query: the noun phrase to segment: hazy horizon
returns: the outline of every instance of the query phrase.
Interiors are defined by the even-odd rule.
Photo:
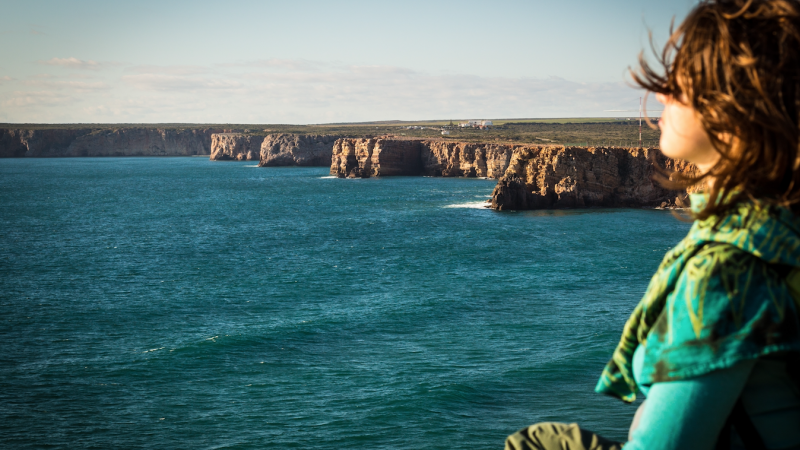
[[[695,2],[686,0],[677,2],[635,1],[592,2],[575,0],[556,3],[512,1],[488,4],[476,2],[410,2],[403,4],[349,1],[333,3],[309,1],[287,3],[243,1],[225,2],[140,2],[132,4],[98,2],[5,1],[0,26],[0,123],[71,123],[318,124],[463,119],[616,117],[635,116],[641,92],[629,86],[625,68],[635,65],[638,52],[648,49],[648,30],[652,30],[657,45],[664,43],[672,16],[680,20]],[[651,111],[660,109],[651,96],[648,105]]]

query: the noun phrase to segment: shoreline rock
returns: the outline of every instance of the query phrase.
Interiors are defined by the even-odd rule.
[[[333,153],[331,163],[331,175],[343,178],[365,178],[373,176],[411,176],[476,177],[499,178],[504,174],[516,146],[509,145],[427,140],[401,139],[386,137],[378,138],[346,138],[337,140],[333,147]]]
[[[491,198],[492,210],[518,210],[605,207],[649,207],[672,208],[681,206],[686,193],[666,189],[653,180],[656,170],[655,164],[674,170],[689,172],[695,169],[688,163],[669,159],[655,149],[625,148],[597,148],[550,146],[519,149],[514,155],[505,173],[493,191]]]
[[[261,143],[263,142],[263,137],[253,136],[248,136],[241,133],[236,133],[226,132],[224,133],[216,133],[211,136],[210,153],[210,160],[218,160],[222,161],[227,160],[248,160],[246,161],[258,160],[260,156]]]
[[[331,162],[334,143],[342,136],[328,135],[271,134],[265,137],[260,147],[259,167],[284,166],[328,166]]]
[[[364,178],[376,176],[398,176],[484,177],[499,179],[490,199],[492,210],[516,210],[603,207],[643,207],[676,208],[681,206],[686,193],[665,189],[653,180],[657,164],[670,170],[689,172],[695,169],[690,164],[664,157],[657,149],[608,147],[569,147],[549,145],[522,145],[470,143],[432,140],[421,140],[381,137],[377,138],[340,139],[334,143],[330,174],[342,178]]]
[[[342,178],[367,178],[375,176],[398,176],[407,175],[412,176],[421,175],[420,141],[376,138],[347,138],[337,140],[333,146],[330,174]]]
[[[212,135],[210,159],[219,161],[232,160],[259,161],[259,167],[283,166],[327,166],[331,163],[332,149],[335,141],[341,137],[332,135],[312,135],[290,134],[248,135],[241,133],[217,133]]]
[[[94,129],[90,128],[70,129],[45,129],[41,130],[21,129],[0,129],[0,157],[73,157],[88,156],[92,157],[107,156],[186,156],[209,155],[212,134],[221,130],[213,129],[171,129],[142,127],[142,128],[113,128]]]

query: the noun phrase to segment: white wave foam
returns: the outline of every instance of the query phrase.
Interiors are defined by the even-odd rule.
[[[444,208],[456,208],[479,209],[485,209],[489,208],[489,203],[482,201],[478,202],[470,202],[466,203],[454,204],[444,206]]]
[[[258,165],[246,165],[243,167],[258,167]]]
[[[322,176],[324,177],[320,177],[320,179],[334,179],[339,177],[336,176]]]

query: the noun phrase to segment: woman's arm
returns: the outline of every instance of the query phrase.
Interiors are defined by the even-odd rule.
[[[715,446],[719,433],[745,385],[756,360],[742,361],[729,369],[718,370],[692,379],[656,383],[651,386],[638,421],[638,426],[632,427],[630,436],[631,440],[624,446],[624,450],[670,450],[679,449],[712,450]]]

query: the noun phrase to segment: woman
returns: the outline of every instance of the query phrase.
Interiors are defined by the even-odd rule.
[[[800,3],[796,0],[706,0],[697,5],[669,40],[660,60],[665,74],[659,74],[640,58],[641,69],[633,78],[665,105],[660,122],[662,153],[696,164],[699,176],[673,175],[667,185],[685,187],[694,186],[705,193],[690,196],[695,223],[686,238],[667,254],[623,330],[622,337],[595,390],[632,403],[639,391],[648,398],[637,411],[624,450],[739,448],[800,449],[800,222]],[[544,423],[525,428],[507,438],[506,449],[618,449],[624,447],[572,424]]]

